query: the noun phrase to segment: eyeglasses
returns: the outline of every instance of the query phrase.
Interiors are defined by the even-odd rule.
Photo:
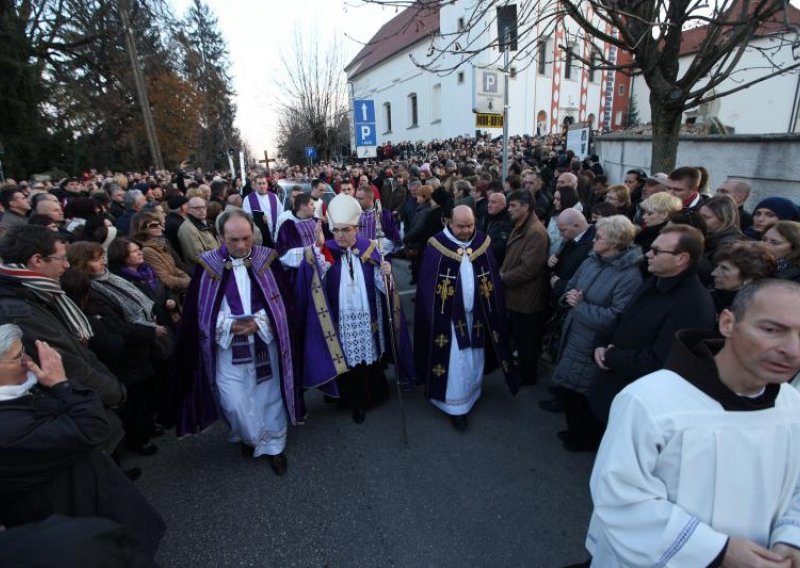
[[[147,224],[147,228],[150,229],[159,228],[163,227],[163,224],[157,222],[154,222]]]
[[[54,260],[62,263],[67,261],[68,259],[66,255],[59,256],[55,255],[48,255],[44,257],[43,257],[45,261],[49,262]]]
[[[333,234],[348,234],[354,230],[355,228],[351,227],[348,227],[344,228],[333,228],[332,231]]]
[[[669,251],[660,249],[656,247],[651,246],[650,251],[652,252],[653,256],[657,256],[661,254],[663,254],[678,255],[683,253],[683,251]]]
[[[11,358],[2,360],[0,360],[0,364],[7,363],[17,363],[23,360],[25,353],[24,347],[22,348],[21,348],[19,353]]]

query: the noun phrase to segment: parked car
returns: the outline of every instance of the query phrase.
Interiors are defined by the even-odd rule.
[[[289,200],[292,188],[296,186],[300,186],[305,194],[311,192],[311,180],[293,180],[281,179],[277,181],[278,188],[278,196],[284,210],[291,208],[289,204]],[[325,183],[325,190],[322,198],[327,205],[332,200],[335,195],[333,188],[329,185]]]

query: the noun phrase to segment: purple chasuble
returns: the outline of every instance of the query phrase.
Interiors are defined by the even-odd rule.
[[[367,239],[372,240],[376,239],[376,219],[377,209],[373,209],[368,211],[362,211],[359,224],[359,235]],[[392,212],[382,209],[380,218],[384,235],[384,238],[397,243],[401,240]]]
[[[461,246],[448,239],[443,230],[431,238],[424,250],[418,273],[417,292],[415,304],[414,339],[416,369],[418,380],[425,381],[428,398],[445,401],[452,335],[451,330],[455,328],[455,339],[459,348],[486,348],[484,374],[489,373],[500,365],[512,394],[516,394],[518,388],[513,368],[502,285],[497,264],[490,247],[490,239],[478,231],[467,249],[473,267],[475,296],[473,306],[473,321],[471,330],[467,325],[460,281]]]
[[[297,312],[299,316],[298,334],[303,336],[298,342],[302,347],[302,379],[304,388],[318,387],[332,395],[338,395],[334,379],[348,370],[339,336],[339,290],[344,251],[332,240],[326,242],[327,251],[333,259],[333,263],[323,278],[311,246],[305,250],[305,257],[299,268],[296,284]],[[387,310],[389,305],[385,294],[380,293],[380,307],[376,298],[375,271],[379,269],[380,259],[375,241],[358,236],[352,251],[360,261],[358,265],[363,272],[373,325],[373,341],[379,342],[377,309],[383,310],[382,319],[386,344],[386,355],[391,358]],[[410,386],[414,376],[413,356],[405,318],[395,289],[392,294],[394,330],[399,362],[395,367],[403,386]]]
[[[217,249],[202,253],[186,297],[176,350],[173,378],[169,391],[170,402],[175,408],[168,409],[165,418],[169,424],[174,422],[178,436],[199,433],[223,415],[219,406],[219,395],[216,384],[216,329],[218,313],[229,282],[235,278],[227,262],[227,253]],[[301,389],[294,372],[292,344],[292,332],[287,315],[292,310],[283,291],[287,289],[286,278],[275,251],[266,247],[254,246],[250,254],[251,265],[248,269],[254,295],[259,298],[253,309],[261,305],[268,315],[280,356],[279,369],[283,401],[292,424],[301,422],[305,413]]]

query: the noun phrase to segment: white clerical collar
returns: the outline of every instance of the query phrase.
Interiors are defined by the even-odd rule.
[[[578,243],[582,240],[583,236],[585,235],[588,230],[588,226],[587,229],[582,232],[576,236],[573,240],[573,242]]]
[[[250,256],[252,252],[252,249],[248,254],[241,258],[236,258],[232,257],[230,258],[231,266],[235,268],[235,267],[246,266],[251,262]]]
[[[449,227],[445,227],[443,231],[446,237],[454,243],[462,247],[467,247],[471,244],[474,239],[474,235],[469,241],[462,241],[458,239],[449,231]]]
[[[0,401],[7,401],[22,397],[30,391],[37,381],[36,377],[30,370],[27,374],[25,382],[21,384],[0,386]]]

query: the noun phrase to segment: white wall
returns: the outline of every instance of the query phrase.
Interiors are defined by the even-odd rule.
[[[353,94],[356,99],[373,99],[375,103],[378,135],[378,143],[439,139],[475,134],[475,118],[472,112],[473,74],[472,65],[461,65],[456,71],[444,76],[419,70],[408,55],[419,61],[426,60],[430,43],[426,39],[385,61],[353,80]],[[534,61],[528,59],[511,64],[519,70],[515,78],[509,80],[510,135],[535,134],[537,113],[541,110],[548,114],[543,133],[549,133],[552,90],[552,64],[549,60],[546,75],[539,75]],[[580,108],[581,68],[575,67],[572,80],[561,80],[560,108]],[[440,28],[443,34],[455,32],[459,16],[468,19],[467,11],[470,7],[464,2],[444,5],[440,10]],[[594,82],[589,82],[586,115],[593,114],[597,125],[601,107],[601,72],[597,70]],[[483,44],[489,36],[496,33],[495,24],[493,20],[478,23],[467,38],[459,38],[466,43],[475,38],[477,44]],[[475,64],[482,66],[502,66],[502,58],[497,51],[487,50],[476,57]],[[413,128],[408,108],[409,93],[416,93],[418,104],[418,124]],[[392,130],[388,133],[384,108],[384,103],[390,103],[392,111]],[[445,67],[458,62],[454,55],[445,55],[441,63]],[[554,56],[563,57],[563,52],[554,53],[556,47],[551,37],[550,61]],[[434,87],[441,84],[440,101],[434,101]],[[500,136],[503,129],[489,129],[492,135]],[[440,45],[452,39],[439,37],[436,42]],[[577,110],[573,114],[576,122],[580,119]],[[459,82],[459,73],[463,73],[463,82]],[[563,112],[558,123],[563,123]]]
[[[684,137],[680,140],[676,163],[680,166],[705,166],[710,174],[709,186],[712,191],[728,178],[744,179],[752,185],[752,192],[748,205],[751,209],[761,198],[772,195],[786,196],[800,203],[800,135],[795,135],[725,136]],[[601,163],[611,183],[620,183],[626,170],[640,167],[650,174],[651,141],[649,137],[637,136],[606,135],[595,138],[595,149],[601,159]]]
[[[796,131],[790,125],[792,112],[800,78],[798,70],[777,76],[738,92],[719,99],[720,104],[718,116],[723,125],[735,127],[735,134],[785,133]],[[748,49],[737,66],[737,70],[717,88],[715,92],[723,92],[768,73],[765,68],[768,64],[759,51]],[[635,77],[632,91],[636,97],[640,123],[644,124],[650,122],[649,89],[642,77]],[[780,66],[786,66],[793,62],[791,46],[783,46],[775,53],[771,54],[771,58]],[[780,35],[756,40],[754,45],[766,48],[778,46]],[[678,77],[682,76],[694,57],[692,56],[681,57]]]

